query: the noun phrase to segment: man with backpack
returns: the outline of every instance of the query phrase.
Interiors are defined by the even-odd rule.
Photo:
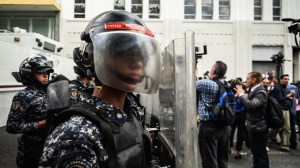
[[[235,89],[236,91],[236,95],[244,106],[246,111],[246,124],[251,151],[253,155],[253,168],[269,168],[269,160],[266,148],[267,135],[268,129],[267,123],[264,117],[266,111],[267,105],[268,95],[264,88],[261,84],[262,80],[262,75],[258,72],[250,72],[247,76],[246,84],[249,88],[250,92],[248,96],[245,93],[245,91],[241,85],[237,85]]]
[[[199,145],[203,168],[228,168],[229,141],[229,127],[225,125],[220,125],[216,119],[216,115],[213,111],[213,107],[217,104],[218,100],[218,96],[220,87],[217,82],[224,83],[223,78],[227,70],[227,66],[223,61],[218,61],[212,66],[210,74],[211,74],[212,80],[205,79],[196,81],[196,89],[199,94],[198,105],[198,112],[200,119],[201,123],[199,133]]]
[[[271,138],[279,132],[280,134],[281,143],[280,148],[283,151],[289,151],[289,141],[291,132],[290,123],[290,114],[289,109],[292,105],[292,101],[294,93],[294,90],[291,90],[288,94],[286,88],[289,82],[289,75],[287,74],[285,74],[280,76],[280,83],[276,85],[275,86],[273,90],[270,94],[270,96],[274,97],[278,102],[281,106],[283,114],[284,122],[284,124],[282,128],[281,129],[273,130],[270,133]]]

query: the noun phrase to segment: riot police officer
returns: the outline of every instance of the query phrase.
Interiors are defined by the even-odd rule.
[[[92,79],[91,75],[87,74],[87,71],[84,69],[78,66],[74,66],[73,68],[75,73],[77,74],[77,79],[71,81],[70,83],[75,85],[76,86],[78,90],[89,90],[91,87],[90,82]]]
[[[143,109],[137,102],[130,92],[144,93],[146,94],[155,93],[158,87],[159,71],[160,67],[159,56],[160,53],[157,41],[153,37],[152,33],[138,16],[125,11],[107,11],[97,16],[90,22],[81,36],[81,40],[85,42],[81,47],[74,50],[74,53],[82,65],[96,74],[96,78],[101,81],[102,89],[100,90],[95,89],[91,98],[85,99],[59,114],[55,119],[57,123],[46,140],[40,164],[41,167],[91,167],[100,168],[112,167],[131,168],[152,167],[157,166],[151,155],[151,143],[148,135],[144,130],[142,123],[143,113]]]
[[[47,133],[46,126],[46,106],[47,100],[46,89],[49,79],[49,74],[53,72],[52,66],[52,62],[47,59],[43,54],[39,53],[40,54],[35,54],[30,57],[25,59],[21,64],[19,68],[19,76],[23,85],[27,86],[25,89],[20,91],[14,96],[8,118],[6,126],[6,131],[13,134],[22,133],[22,136],[18,140],[18,150],[16,162],[18,167],[23,168],[33,167],[38,167],[39,158],[41,157],[44,141],[46,137]]]

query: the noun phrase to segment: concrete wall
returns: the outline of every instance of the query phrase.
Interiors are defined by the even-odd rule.
[[[183,33],[187,30],[191,30],[195,32],[196,38],[196,44],[201,50],[203,45],[207,45],[208,50],[208,54],[203,56],[202,60],[198,60],[198,71],[201,76],[206,70],[210,70],[212,64],[217,60],[225,61],[229,66],[227,77],[232,78],[240,76],[245,78],[247,73],[252,71],[252,54],[253,46],[279,47],[283,47],[283,52],[287,60],[293,60],[293,47],[295,44],[292,35],[287,32],[287,27],[291,24],[278,21],[272,21],[272,0],[263,0],[263,21],[253,21],[253,0],[242,1],[240,0],[231,0],[231,19],[227,21],[218,20],[218,14],[214,15],[213,20],[201,20],[201,0],[196,0],[196,19],[190,20],[183,19],[184,15],[184,0],[172,0],[172,2],[165,0],[161,0],[161,19],[148,19],[148,1],[144,0],[143,9],[143,19],[151,30],[154,32],[156,38],[160,43],[162,48],[168,45],[174,38],[183,38]],[[98,14],[104,11],[113,9],[113,0],[86,0],[86,19],[74,19],[73,12],[74,1],[61,0],[61,6],[62,8],[60,22],[60,38],[65,47],[64,48],[65,55],[71,57],[73,48],[80,46],[80,34],[92,18]],[[282,1],[282,17],[300,18],[300,13],[296,6],[300,7],[300,2],[296,0],[290,0],[288,1]],[[284,64],[284,73],[289,73],[293,79],[293,61]],[[126,10],[130,11],[132,1],[126,0],[125,5]],[[218,10],[218,1],[214,0],[214,11]],[[300,78],[298,74],[294,77],[298,79]]]

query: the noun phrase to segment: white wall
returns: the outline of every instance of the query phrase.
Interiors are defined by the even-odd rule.
[[[231,20],[227,21],[219,21],[215,16],[213,20],[201,20],[201,0],[196,0],[197,11],[195,20],[184,20],[184,0],[161,0],[161,19],[148,19],[148,10],[147,6],[148,2],[143,4],[143,19],[149,28],[154,32],[155,36],[160,43],[162,48],[168,45],[174,38],[183,38],[183,33],[187,30],[191,30],[195,32],[196,38],[196,44],[201,50],[203,45],[207,45],[208,51],[208,55],[204,55],[201,61],[199,59],[198,71],[201,76],[206,70],[210,70],[212,64],[217,60],[222,60],[228,64],[228,70],[227,77],[232,78],[240,76],[245,78],[246,74],[252,70],[252,50],[253,46],[275,46],[282,47],[286,58],[292,60],[293,58],[292,48],[294,44],[292,35],[287,32],[287,27],[291,24],[278,21],[272,21],[272,0],[263,0],[263,21],[253,21],[253,0],[242,1],[240,0],[231,0]],[[61,41],[64,45],[65,55],[72,56],[72,49],[80,45],[80,34],[91,19],[98,14],[107,10],[113,9],[113,0],[86,0],[86,19],[73,19],[73,1],[67,0],[61,0],[62,9],[61,16]],[[300,18],[300,11],[296,8],[300,6],[300,1],[295,0],[283,1],[282,17]],[[286,62],[284,65],[284,71],[292,76],[293,70],[293,62]],[[130,11],[131,7],[131,0],[125,0],[126,10]],[[218,5],[217,1],[213,4]]]

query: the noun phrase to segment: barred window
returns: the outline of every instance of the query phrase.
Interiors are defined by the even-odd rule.
[[[229,20],[230,18],[230,0],[220,0],[219,3],[219,19],[222,20]]]
[[[273,0],[273,20],[275,21],[279,21],[281,18],[281,1],[279,0]]]
[[[195,19],[196,9],[196,5],[195,0],[185,0],[184,3],[184,18],[187,19]]]
[[[262,20],[262,0],[254,0],[254,20]]]
[[[74,18],[85,18],[85,0],[75,0],[74,11]]]
[[[115,0],[114,5],[114,9],[117,10],[125,10],[125,0]]]
[[[211,19],[209,20],[213,19],[213,0],[202,0],[202,19],[209,19],[207,20]]]
[[[160,0],[149,0],[149,18],[155,18],[159,19],[160,17]]]
[[[132,0],[131,13],[133,13],[137,15],[141,18],[142,18],[143,6],[142,0]]]

